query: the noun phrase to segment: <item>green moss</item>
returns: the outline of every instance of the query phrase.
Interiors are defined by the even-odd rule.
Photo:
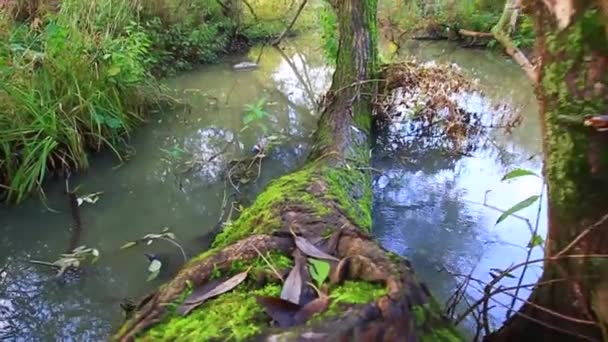
[[[346,304],[363,304],[368,303],[382,296],[387,294],[386,287],[382,284],[373,283],[362,281],[346,281],[340,286],[331,290],[330,298],[332,299],[332,305],[341,303]]]
[[[242,215],[235,221],[225,227],[223,231],[216,237],[213,246],[219,248],[228,245],[253,234],[266,234],[281,228],[280,216],[278,212],[282,206],[291,202],[296,202],[300,204],[306,204],[319,215],[327,214],[329,210],[319,199],[314,197],[307,189],[316,176],[314,172],[314,166],[310,166],[284,176],[270,183],[268,187],[259,195],[252,206],[243,211]]]
[[[596,10],[588,10],[566,29],[558,33],[550,33],[545,37],[550,58],[545,65],[541,82],[542,92],[546,106],[546,139],[548,155],[546,169],[546,174],[551,194],[551,202],[563,223],[575,223],[594,209],[594,205],[603,201],[593,195],[603,192],[592,179],[588,157],[590,144],[590,131],[581,124],[586,116],[602,114],[608,103],[601,95],[591,95],[587,83],[589,67],[585,62],[585,57],[604,49],[608,41],[604,30],[597,27],[601,19]],[[564,118],[568,118],[572,122],[578,122],[578,125],[566,124]],[[601,81],[604,85],[608,84],[606,75]],[[608,156],[600,156],[599,160],[606,160]],[[607,184],[603,184],[604,190]]]
[[[371,212],[372,203],[371,182],[371,178],[368,173],[351,168],[329,168],[324,172],[328,185],[328,196],[337,202],[349,218],[362,229],[370,231],[372,223]]]
[[[453,326],[446,327],[444,319],[441,315],[441,309],[437,302],[431,299],[431,301],[423,305],[417,305],[412,307],[411,312],[414,317],[416,330],[418,334],[419,339],[424,342],[430,342],[443,341],[448,342],[463,341],[463,339]]]
[[[330,304],[328,310],[321,314],[317,315],[310,320],[308,323],[314,325],[314,323],[319,322],[328,317],[335,317],[341,314],[347,306],[352,305],[369,303],[388,293],[384,285],[360,281],[345,281],[343,284],[335,288],[330,289]]]
[[[185,317],[174,317],[154,327],[143,336],[142,340],[165,341],[169,340],[204,341],[212,339],[231,340],[244,340],[259,333],[268,326],[269,318],[264,312],[262,307],[255,301],[255,296],[279,296],[281,289],[279,284],[268,284],[264,288],[248,292],[236,290],[225,294],[217,298],[210,300]]]

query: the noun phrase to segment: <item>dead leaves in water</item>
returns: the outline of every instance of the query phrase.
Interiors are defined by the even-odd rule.
[[[180,315],[184,316],[189,314],[192,310],[201,305],[208,299],[212,298],[227,292],[233,289],[241,283],[247,278],[249,270],[247,270],[234,276],[223,282],[215,281],[209,282],[202,287],[196,290],[185,300],[183,304],[178,307],[177,312]]]

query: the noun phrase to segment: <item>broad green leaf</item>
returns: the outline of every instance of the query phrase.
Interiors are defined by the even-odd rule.
[[[135,241],[131,241],[126,243],[120,247],[121,250],[126,249],[133,247],[137,245],[137,242]]]
[[[513,179],[518,178],[524,176],[534,176],[539,177],[536,173],[529,170],[519,168],[511,171],[506,174],[501,180],[504,181]]]
[[[535,233],[528,244],[528,248],[532,248],[535,247],[540,246],[544,243],[544,239],[539,235]]]
[[[539,196],[537,195],[533,195],[522,201],[516,204],[507,210],[500,216],[496,222],[496,224],[497,224],[503,221],[508,217],[519,211],[520,211],[530,206],[538,200]]]
[[[330,264],[326,261],[312,258],[308,260],[310,263],[309,268],[309,272],[311,276],[317,284],[317,286],[321,286],[325,282],[329,275],[330,269]]]

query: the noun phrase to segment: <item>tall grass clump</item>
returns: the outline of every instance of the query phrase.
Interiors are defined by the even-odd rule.
[[[39,191],[48,175],[84,170],[89,166],[88,152],[108,148],[116,152],[134,127],[144,120],[145,114],[160,98],[156,78],[189,69],[199,64],[214,62],[223,54],[232,50],[235,41],[247,42],[279,35],[296,9],[291,0],[249,0],[257,13],[245,8],[242,0],[43,0],[0,0],[0,197],[9,201],[19,202],[32,192]],[[310,26],[311,11],[302,14],[300,22]]]
[[[50,12],[34,21],[20,22],[3,14],[0,35],[0,184],[7,200],[19,202],[30,192],[40,189],[47,174],[87,169],[88,165],[87,150],[98,150],[104,146],[114,149],[143,117],[146,107],[152,103],[154,82],[148,71],[150,40],[125,13],[135,13],[127,10],[128,1],[88,1],[70,0],[62,2],[61,10],[55,13]],[[100,20],[107,21],[111,25],[104,25]]]

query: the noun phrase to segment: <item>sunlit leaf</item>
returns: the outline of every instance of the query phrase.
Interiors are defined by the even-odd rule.
[[[121,250],[126,249],[133,247],[137,245],[137,242],[135,241],[131,241],[126,243],[120,247]]]
[[[326,261],[315,259],[309,259],[310,264],[309,267],[309,272],[311,276],[317,284],[317,286],[321,286],[327,279],[329,275],[330,271],[330,264]]]
[[[534,176],[539,177],[536,173],[529,170],[518,168],[507,173],[501,180],[504,181],[513,179],[518,178],[524,176]]]
[[[533,195],[522,201],[516,204],[507,210],[500,216],[496,222],[496,224],[497,224],[503,221],[508,217],[519,211],[520,211],[530,206],[536,202],[539,198],[539,196],[537,195]]]
[[[532,248],[535,247],[540,246],[544,243],[544,239],[539,235],[538,234],[534,234],[528,244],[528,248]]]

